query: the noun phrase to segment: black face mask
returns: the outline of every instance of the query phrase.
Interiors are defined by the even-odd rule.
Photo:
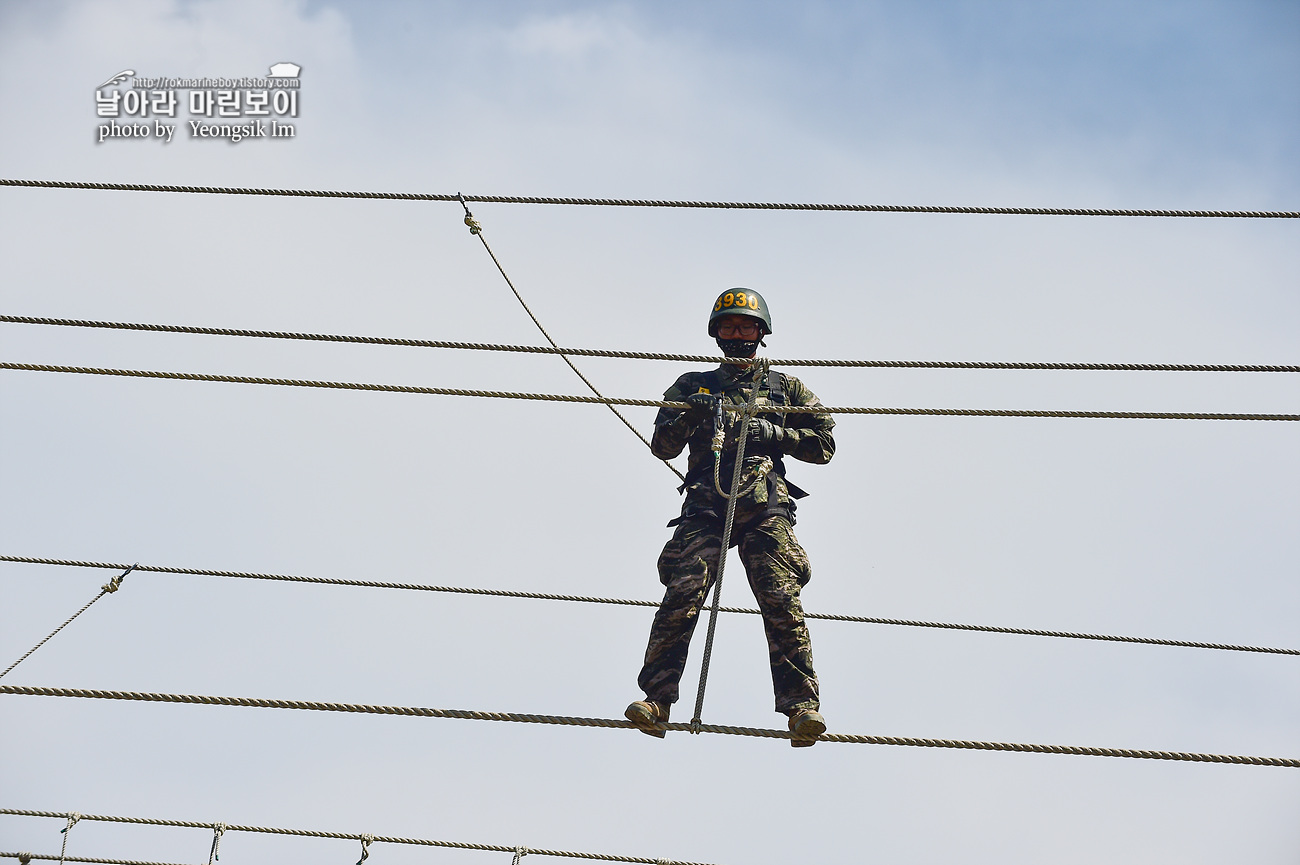
[[[726,357],[741,358],[747,358],[754,355],[761,340],[726,339],[717,338],[716,342]]]

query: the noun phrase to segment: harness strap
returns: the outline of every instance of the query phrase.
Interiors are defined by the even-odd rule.
[[[785,380],[784,374],[776,370],[769,370],[767,382],[769,397],[769,401],[776,405],[786,405]]]
[[[780,454],[772,454],[773,468],[767,479],[770,502],[775,498],[775,475],[779,475],[786,483],[788,493],[793,500],[808,496],[806,491],[789,481],[786,475],[786,467]],[[768,401],[774,406],[788,406],[786,375],[779,371],[769,369],[766,381]],[[690,485],[699,480],[708,476],[712,470],[711,458],[692,469],[687,471],[682,483],[678,488],[679,494],[683,494]],[[721,370],[710,370],[700,374],[704,381],[703,386],[711,393],[721,395],[724,390]],[[778,425],[785,426],[786,412],[764,412],[779,415]]]

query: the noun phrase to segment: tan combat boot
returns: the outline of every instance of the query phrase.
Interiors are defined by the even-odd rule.
[[[636,725],[643,733],[659,738],[664,738],[666,733],[661,725],[669,720],[670,705],[648,700],[639,700],[631,703],[625,711],[625,717]]]
[[[815,744],[818,736],[825,732],[826,726],[824,717],[817,711],[810,709],[799,709],[789,716],[789,729],[793,736],[790,742],[792,747],[809,747]]]

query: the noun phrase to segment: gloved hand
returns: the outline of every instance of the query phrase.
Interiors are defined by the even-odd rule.
[[[782,427],[764,419],[755,418],[750,421],[747,433],[747,445],[754,445],[766,448],[779,450],[782,443],[785,439],[785,431]]]
[[[692,419],[698,422],[703,422],[713,417],[716,396],[706,393],[696,393],[685,396],[684,401],[691,407],[686,411]]]

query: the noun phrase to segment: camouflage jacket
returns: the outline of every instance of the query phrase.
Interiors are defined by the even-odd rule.
[[[768,457],[774,466],[765,483],[761,481],[737,502],[737,520],[768,511],[782,511],[793,517],[794,500],[807,494],[785,480],[784,456],[815,464],[827,464],[835,452],[833,416],[803,413],[785,414],[770,398],[767,378],[760,383],[757,416],[784,428],[783,442],[766,448],[747,442],[742,488],[752,479],[751,470]],[[687,493],[682,516],[705,515],[722,517],[727,502],[714,491],[712,442],[713,420],[698,422],[682,409],[661,408],[656,419],[651,447],[656,458],[671,459],[689,447],[687,479],[682,489]],[[664,394],[665,401],[682,401],[686,395],[701,392],[720,394],[733,405],[742,406],[748,401],[755,371],[725,363],[716,370],[683,374]],[[727,430],[720,472],[721,488],[729,490],[733,474],[739,414],[728,411],[725,416]],[[813,406],[821,404],[817,396],[795,377],[775,372],[783,384],[784,405]]]

